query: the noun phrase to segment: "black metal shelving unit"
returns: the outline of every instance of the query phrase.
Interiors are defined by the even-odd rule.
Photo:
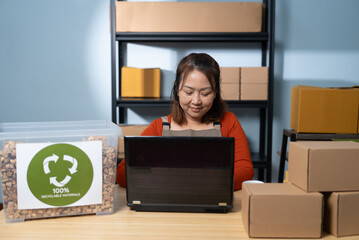
[[[125,123],[127,108],[144,107],[170,107],[172,101],[168,98],[145,98],[141,99],[135,98],[122,98],[116,94],[121,92],[121,68],[124,64],[124,45],[128,43],[144,42],[142,43],[159,42],[210,42],[214,43],[219,42],[256,42],[261,44],[262,60],[261,66],[268,66],[268,101],[226,101],[229,108],[255,108],[260,110],[260,120],[259,153],[252,153],[253,166],[259,170],[259,179],[271,182],[272,160],[272,136],[273,114],[273,80],[274,76],[273,72],[274,66],[274,30],[275,0],[262,0],[265,7],[264,16],[266,20],[264,26],[265,31],[256,33],[155,33],[143,33],[141,32],[121,33],[115,31],[115,8],[116,0],[110,0],[111,30],[111,52],[112,84],[112,121],[115,123]],[[116,41],[119,45],[116,51]],[[119,57],[117,62],[116,55]]]

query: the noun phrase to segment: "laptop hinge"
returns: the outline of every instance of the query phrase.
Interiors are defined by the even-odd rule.
[[[222,202],[218,203],[218,206],[222,207],[226,207],[227,205],[227,203],[223,203]]]
[[[141,201],[135,200],[132,202],[134,205],[141,205]]]

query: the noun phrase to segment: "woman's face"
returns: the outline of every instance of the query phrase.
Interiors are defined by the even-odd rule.
[[[181,108],[184,110],[187,120],[201,121],[202,118],[211,108],[216,95],[212,88],[208,79],[204,74],[197,70],[194,70],[188,74],[186,79],[182,79],[179,87],[179,91],[178,95]]]

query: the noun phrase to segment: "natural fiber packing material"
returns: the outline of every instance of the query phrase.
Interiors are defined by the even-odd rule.
[[[126,67],[122,67],[121,76],[121,97],[160,97],[160,68],[140,68]]]
[[[329,233],[337,237],[349,236],[354,235],[359,235],[359,192],[333,192],[324,194],[325,200],[324,223],[324,230]]]
[[[294,142],[290,142],[289,146],[288,161],[289,181],[304,190],[310,192],[318,191],[321,192],[346,191],[359,191],[359,176],[358,172],[359,166],[359,143],[351,141],[298,141]]]
[[[309,86],[303,86],[299,85],[291,88],[291,114],[290,127],[300,133],[343,133],[354,134],[358,132],[359,91],[359,89],[351,88],[325,88]]]
[[[242,208],[242,218],[244,227],[250,237],[269,238],[320,238],[322,233],[323,197],[321,193],[308,193],[289,183],[267,183],[261,184],[243,183]]]
[[[118,1],[116,4],[116,32],[262,32],[263,4],[259,2],[134,2]]]
[[[91,120],[89,121],[68,121],[0,123],[0,178],[4,203],[4,209],[1,213],[6,222],[22,222],[29,219],[34,219],[93,214],[101,215],[114,213],[114,200],[118,138],[122,135],[121,130],[118,126],[111,122],[103,120]]]

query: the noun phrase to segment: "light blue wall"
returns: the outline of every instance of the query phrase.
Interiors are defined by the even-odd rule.
[[[95,120],[100,119],[111,120],[111,88],[110,47],[109,16],[109,0],[63,0],[59,1],[35,0],[0,0],[0,122],[62,121],[69,120]]]
[[[276,34],[274,111],[273,162],[273,174],[276,178],[279,164],[279,156],[275,153],[280,150],[282,137],[282,128],[290,128],[290,92],[292,86],[301,85],[310,85],[328,87],[343,87],[359,85],[359,30],[358,26],[359,20],[359,1],[353,0],[339,1],[341,0],[278,0],[276,12]]]
[[[0,122],[81,120],[100,119],[111,119],[109,105],[111,101],[110,88],[110,44],[108,7],[109,1],[89,0],[68,0],[56,1],[34,0],[0,0],[0,77],[1,81],[0,96]]]
[[[0,122],[49,121],[111,119],[110,64],[109,0],[68,0],[56,1],[34,0],[0,0]],[[321,86],[350,86],[359,84],[359,30],[357,26],[359,22],[359,1],[353,0],[277,0],[276,30],[275,79],[273,155],[273,179],[276,180],[279,158],[276,153],[280,148],[282,128],[289,128],[290,112],[290,88],[298,84],[307,84]],[[173,80],[174,70],[180,58],[192,51],[205,51],[213,55],[222,66],[256,66],[260,64],[260,57],[256,44],[235,44],[231,45],[189,44],[180,44],[128,45],[127,64],[142,67],[162,67],[164,79],[162,93],[167,95]],[[258,111],[251,109],[232,109],[236,114],[246,131],[252,150],[256,151],[258,139]],[[147,123],[162,115],[167,114],[167,109],[130,109],[129,114],[129,123]]]

